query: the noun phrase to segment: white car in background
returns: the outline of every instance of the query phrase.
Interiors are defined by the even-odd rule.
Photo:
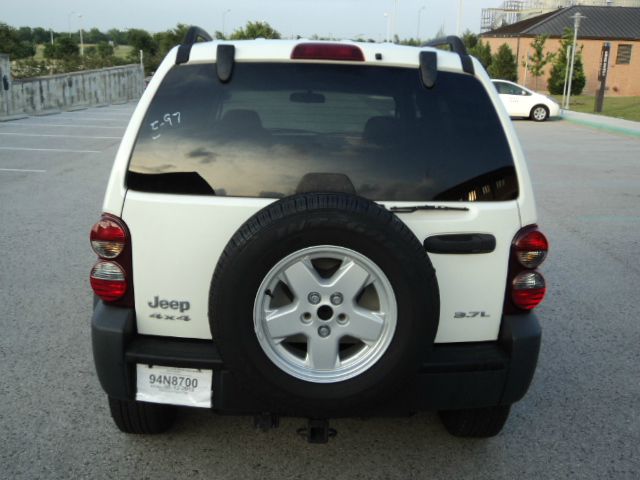
[[[534,121],[541,122],[546,120],[550,117],[554,117],[560,115],[560,106],[555,101],[548,97],[537,93],[522,86],[512,82],[504,80],[492,80],[507,111],[511,117],[527,117]]]

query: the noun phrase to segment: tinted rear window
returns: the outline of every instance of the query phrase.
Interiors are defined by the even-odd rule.
[[[214,64],[176,66],[165,77],[145,117],[131,158],[127,180],[130,189],[153,192],[278,198],[305,191],[347,191],[374,200],[421,201],[442,200],[487,201],[517,198],[517,182],[511,153],[493,105],[480,82],[470,75],[440,72],[434,89],[422,87],[417,69],[343,65],[256,63],[237,63],[231,81],[225,84],[218,81]]]

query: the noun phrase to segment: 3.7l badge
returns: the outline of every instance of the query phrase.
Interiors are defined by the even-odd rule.
[[[471,311],[469,312],[455,312],[454,314],[454,318],[474,318],[478,317],[483,318],[490,318],[490,314],[489,316],[485,311]]]

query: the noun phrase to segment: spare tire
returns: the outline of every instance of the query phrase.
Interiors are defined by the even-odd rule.
[[[211,283],[209,316],[213,337],[220,350],[224,362],[239,384],[247,388],[274,412],[292,412],[297,415],[328,416],[360,407],[375,400],[382,400],[415,375],[422,359],[431,348],[437,330],[439,314],[439,293],[435,272],[421,243],[397,217],[376,203],[354,195],[338,193],[307,193],[284,198],[262,209],[241,226],[228,243],[219,260]]]

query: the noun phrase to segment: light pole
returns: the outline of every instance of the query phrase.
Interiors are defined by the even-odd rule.
[[[229,9],[227,9],[223,11],[222,16],[222,32],[224,38],[225,36],[225,31],[226,15],[232,11]]]
[[[394,0],[394,6],[392,36],[392,41],[394,41],[397,34],[397,24],[398,4],[399,0]]]
[[[568,44],[567,48],[566,59],[565,77],[564,75],[563,93],[561,105],[564,108],[566,98],[567,86],[569,71],[569,66],[570,62],[568,61],[572,51],[572,46]]]
[[[574,68],[575,57],[577,46],[576,44],[577,42],[578,31],[581,20],[588,18],[578,12],[569,18],[574,19],[574,31],[573,46],[571,54],[571,60],[567,92],[566,100],[565,109],[569,108],[571,93],[572,80]]]
[[[385,18],[386,28],[385,42],[387,43],[389,42],[390,28],[390,18],[389,14],[385,12],[384,14],[383,14]]]
[[[417,20],[417,35],[416,39],[417,39],[419,43],[420,40],[420,31],[421,15],[423,10],[425,10],[426,6],[423,5],[418,11]]]
[[[463,6],[463,0],[459,0],[458,3],[457,23],[456,28],[456,35],[460,36],[461,34],[461,21]]]
[[[71,18],[75,13],[76,12],[72,11],[68,14],[68,34],[70,38],[71,36]]]
[[[84,52],[83,35],[82,20],[83,16],[80,14],[78,14],[78,17],[80,25],[79,33],[80,35],[80,55],[83,56],[84,56]]]

